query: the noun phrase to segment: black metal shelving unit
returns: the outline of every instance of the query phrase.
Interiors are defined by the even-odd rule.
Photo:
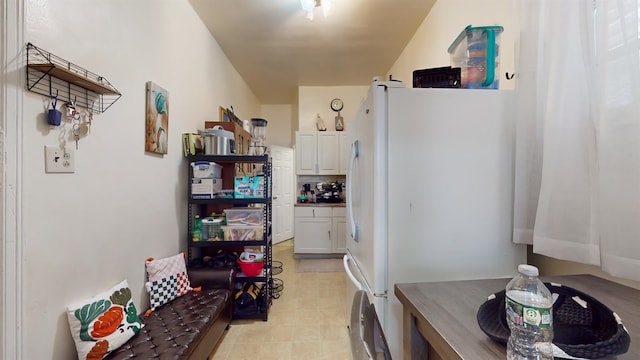
[[[241,272],[237,273],[236,281],[240,284],[245,282],[262,283],[261,297],[262,305],[256,313],[235,313],[233,318],[242,319],[261,319],[267,322],[269,309],[273,299],[272,242],[271,226],[272,222],[272,190],[271,161],[268,155],[257,156],[241,155],[192,155],[187,157],[189,163],[199,161],[209,161],[223,166],[223,186],[226,179],[228,184],[230,178],[224,171],[231,171],[239,164],[245,163],[262,164],[262,174],[265,179],[265,198],[240,199],[232,198],[198,199],[192,199],[191,180],[193,176],[192,166],[188,166],[188,219],[187,250],[189,267],[193,266],[207,248],[242,248],[246,246],[263,246],[264,266],[261,274],[257,276],[247,276]],[[256,204],[263,204],[263,239],[255,241],[192,241],[193,220],[197,214],[202,217],[209,216],[206,212],[208,205],[215,205],[227,207],[245,207]]]

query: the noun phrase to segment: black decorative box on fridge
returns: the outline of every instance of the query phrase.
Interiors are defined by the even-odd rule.
[[[455,68],[447,67],[432,68],[428,69],[416,70],[413,73],[413,88],[461,88],[461,68]]]

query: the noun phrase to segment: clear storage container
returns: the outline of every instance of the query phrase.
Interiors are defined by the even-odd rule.
[[[259,241],[263,240],[264,235],[264,231],[262,226],[243,226],[238,225],[234,226],[222,226],[224,233],[224,241]]]
[[[262,227],[263,223],[263,208],[230,208],[228,209],[224,209],[227,221],[227,225],[233,226],[237,225],[241,225],[258,226]]]
[[[201,220],[202,224],[202,240],[207,241],[218,241],[223,240],[224,234],[223,229],[222,231],[222,226],[224,222],[224,218],[205,217]]]
[[[195,162],[190,162],[193,170],[193,178],[222,178],[222,167],[214,162],[204,161],[197,161]]]
[[[503,31],[503,26],[485,26],[473,27],[470,25],[465,28],[453,42],[448,49],[450,56],[451,66],[461,68],[461,87],[472,89],[498,89],[500,76],[499,67],[499,42],[500,35]]]

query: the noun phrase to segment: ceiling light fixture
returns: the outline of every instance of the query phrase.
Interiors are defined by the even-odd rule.
[[[315,8],[321,7],[323,12],[323,16],[327,17],[331,15],[332,7],[332,0],[300,0],[302,8],[306,13],[306,18],[310,20],[314,20],[314,14]]]

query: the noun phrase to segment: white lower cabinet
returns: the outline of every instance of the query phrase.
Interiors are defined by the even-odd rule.
[[[318,207],[312,206],[310,207],[295,207],[295,224],[294,253],[305,254],[321,254],[346,253],[346,219],[344,207]]]
[[[332,253],[346,253],[346,234],[347,230],[346,221],[346,207],[332,207],[332,226],[333,230],[332,237]]]

